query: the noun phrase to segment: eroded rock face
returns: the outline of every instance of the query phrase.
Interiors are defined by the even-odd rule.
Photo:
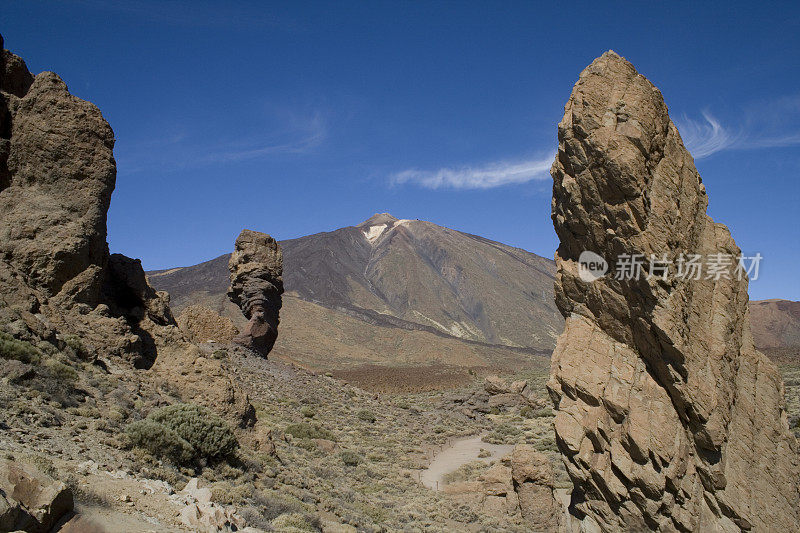
[[[693,279],[679,276],[675,265],[662,276],[616,279],[613,273],[620,263],[619,254],[653,254],[677,265],[681,254],[729,254],[738,259],[740,252],[726,227],[706,215],[708,197],[694,164],[667,112],[661,93],[626,60],[609,51],[584,70],[575,86],[558,129],[559,151],[551,172],[554,180],[552,218],[561,242],[557,252],[556,302],[567,321],[554,353],[548,387],[557,409],[555,424],[557,442],[574,485],[571,510],[585,530],[734,531],[798,530],[798,464],[795,439],[789,432],[785,413],[782,381],[773,364],[753,348],[748,315],[747,278]],[[584,249],[606,258],[612,273],[590,283],[580,278],[577,260]]]
[[[243,230],[235,241],[235,248],[229,262],[231,284],[228,293],[229,299],[238,305],[249,322],[245,329],[234,338],[234,342],[251,349],[266,357],[277,339],[281,296],[283,292],[282,271],[282,254],[279,244],[269,235],[249,230]]]

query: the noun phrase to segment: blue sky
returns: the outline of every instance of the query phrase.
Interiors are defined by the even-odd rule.
[[[799,298],[800,232],[800,9],[797,3],[680,2],[676,3],[394,2],[267,2],[3,2],[0,21],[7,47],[24,57],[32,71],[58,71],[73,93],[98,105],[115,130],[118,180],[109,215],[109,240],[112,251],[140,258],[147,269],[193,264],[229,251],[244,226],[284,239],[355,224],[378,212],[425,220],[502,241],[551,258],[557,242],[549,216],[551,181],[547,171],[556,147],[556,125],[579,72],[604,50],[613,49],[630,60],[663,91],[672,116],[695,155],[711,200],[710,215],[728,225],[745,253],[762,253],[761,278],[750,285],[752,298]]]

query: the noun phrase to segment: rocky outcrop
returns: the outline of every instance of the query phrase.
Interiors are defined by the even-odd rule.
[[[234,342],[253,350],[266,357],[277,339],[281,296],[283,292],[282,271],[282,253],[279,244],[269,235],[249,230],[243,230],[237,238],[235,244],[235,249],[229,261],[230,285],[228,296],[232,302],[239,306],[249,322],[244,330],[234,338]]]
[[[208,358],[180,332],[170,310],[168,293],[155,291],[146,280],[140,261],[108,252],[106,217],[116,178],[116,165],[113,156],[114,134],[97,107],[70,94],[65,83],[51,71],[32,76],[21,59],[4,49],[0,71],[0,330],[37,346],[45,341],[52,352],[68,348],[78,356],[116,370],[153,369],[154,381],[167,381],[188,401],[192,400],[215,409],[243,427],[252,425],[256,417],[246,395],[235,386],[222,362]],[[31,371],[20,366],[11,370],[20,378]]]
[[[0,320],[5,323],[21,321],[32,335],[55,342],[61,336],[68,334],[80,337],[87,356],[119,358],[142,368],[151,366],[155,358],[154,328],[175,326],[165,293],[158,293],[147,284],[140,262],[118,254],[110,255],[106,241],[106,217],[116,178],[116,167],[113,155],[114,134],[97,107],[70,94],[65,83],[53,72],[45,72],[32,77],[21,58],[4,49],[0,80],[0,290]]]
[[[195,343],[213,342],[230,344],[239,331],[229,318],[221,316],[210,308],[200,305],[194,305],[186,307],[177,318],[177,322],[182,331]]]
[[[563,508],[556,498],[555,489],[555,475],[549,459],[543,454],[535,450],[532,446],[525,444],[518,444],[514,449],[511,455],[511,467],[514,490],[518,497],[521,514],[530,524],[535,531],[556,531],[559,526]]]
[[[532,531],[558,531],[563,508],[556,498],[554,484],[555,475],[549,459],[529,445],[519,444],[514,447],[512,453],[501,458],[497,463],[493,464],[474,481],[459,482],[446,485],[443,489],[445,493],[461,502],[479,507],[484,514],[497,517],[508,515],[521,517]]]
[[[706,216],[708,197],[694,163],[669,115],[661,93],[626,60],[609,51],[584,70],[575,86],[558,129],[559,151],[551,172],[554,179],[552,217],[560,242],[557,254],[556,303],[567,321],[554,353],[548,387],[556,407],[555,427],[557,442],[574,485],[570,510],[586,531],[654,530],[663,531],[795,531],[799,527],[798,470],[796,443],[787,426],[782,381],[774,366],[753,347],[748,314],[748,281],[730,270],[722,277],[680,275],[681,258],[695,253],[706,259],[728,253],[736,263],[740,252],[726,227]],[[608,261],[611,272],[593,281],[580,273],[578,262],[582,251],[591,251]],[[641,254],[646,276],[614,275],[628,270],[624,254]]]
[[[27,465],[11,461],[4,461],[0,466],[0,531],[14,531],[21,530],[32,533],[43,533],[51,530],[59,520],[73,510],[74,504],[72,491],[62,482],[57,481]]]
[[[192,478],[178,495],[184,498],[185,506],[179,515],[182,524],[196,531],[233,532],[247,530],[243,519],[237,515],[234,509],[212,502],[212,491],[208,488],[199,488],[199,478]]]

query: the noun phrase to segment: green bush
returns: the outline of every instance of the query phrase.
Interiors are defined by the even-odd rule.
[[[362,460],[361,455],[353,451],[349,450],[345,450],[340,453],[340,457],[345,465],[350,466],[356,466],[360,464]]]
[[[147,450],[154,456],[165,459],[177,465],[187,465],[199,459],[211,461],[230,457],[238,447],[238,443],[232,430],[224,421],[211,411],[195,404],[179,403],[153,411],[145,420],[131,423],[127,426],[125,431],[134,446]]]
[[[296,424],[292,424],[286,427],[285,432],[296,438],[305,439],[321,439],[334,440],[333,435],[327,430],[317,425],[313,425],[308,423],[298,423]]]
[[[360,410],[357,414],[357,418],[361,420],[366,422],[373,423],[378,419],[371,411],[367,410]]]
[[[210,459],[218,459],[227,457],[233,454],[238,447],[238,443],[232,430],[222,419],[210,410],[195,404],[185,403],[179,403],[156,410],[150,413],[148,418],[167,427],[189,443],[195,450],[199,457]]]
[[[316,410],[311,406],[306,405],[306,406],[301,407],[300,412],[304,417],[309,418],[313,418],[316,414]]]
[[[529,419],[534,417],[534,409],[530,406],[525,405],[527,406],[523,406],[520,410],[520,415],[521,417]]]
[[[148,419],[131,423],[125,428],[125,432],[129,438],[133,446],[146,450],[154,456],[167,460],[175,465],[183,465],[192,462],[195,457],[195,451],[190,444],[176,433],[163,425]]]
[[[4,332],[0,332],[0,358],[18,360],[22,362],[34,364],[39,361],[40,353],[34,346],[27,342],[15,339],[10,335]]]

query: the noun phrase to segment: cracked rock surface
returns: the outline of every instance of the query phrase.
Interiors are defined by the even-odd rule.
[[[571,504],[572,528],[587,531],[653,530],[660,531],[796,531],[798,527],[798,465],[796,442],[788,427],[782,381],[774,365],[753,347],[748,312],[748,279],[735,276],[696,280],[679,277],[673,267],[666,275],[617,280],[613,274],[620,254],[652,254],[677,264],[681,254],[729,254],[736,258],[741,254],[729,231],[706,214],[708,197],[694,163],[669,115],[660,91],[627,61],[610,50],[585,69],[575,85],[558,128],[559,150],[551,171],[554,180],[552,218],[561,243],[557,251],[556,302],[567,321],[552,358],[549,390],[557,410],[554,424],[557,442],[574,485]],[[585,249],[607,259],[612,273],[590,283],[579,277],[578,258]]]

